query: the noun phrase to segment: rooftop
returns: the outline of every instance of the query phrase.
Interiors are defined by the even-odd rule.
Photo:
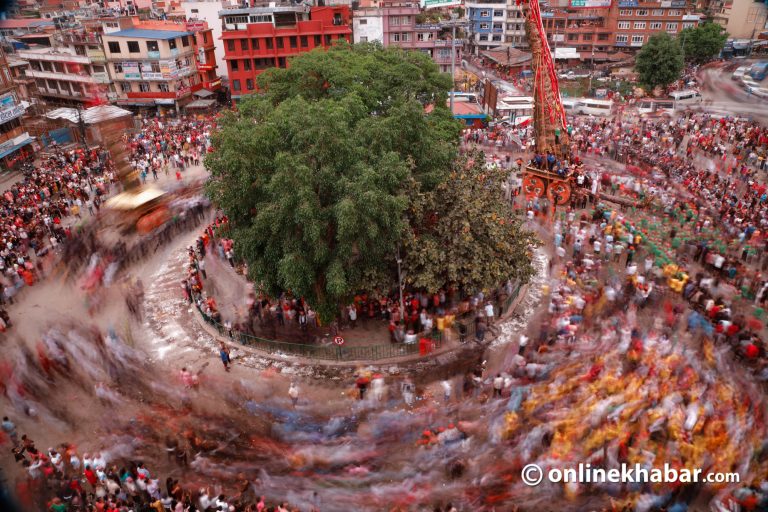
[[[193,36],[194,32],[182,31],[158,30],[134,29],[127,29],[109,33],[104,35],[110,37],[129,37],[141,39],[164,40],[170,40],[184,36]]]
[[[13,29],[37,27],[48,26],[53,26],[54,24],[49,20],[37,18],[30,18],[28,19],[10,19],[0,20],[0,29]]]
[[[89,108],[82,111],[82,117],[83,121],[86,125],[95,124],[108,120],[130,115],[131,112],[113,105],[101,105]],[[73,123],[79,123],[79,113],[77,109],[64,107],[66,108],[59,108],[48,112],[44,115],[50,119],[65,119]]]

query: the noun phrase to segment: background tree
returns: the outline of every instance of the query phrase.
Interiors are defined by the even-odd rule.
[[[510,278],[518,278],[525,282],[533,272],[529,248],[537,243],[532,233],[522,230],[520,218],[515,216],[502,194],[502,184],[508,177],[508,172],[500,168],[486,169],[484,154],[474,152],[456,162],[454,169],[445,181],[432,192],[424,195],[419,210],[422,220],[406,239],[406,252],[405,267],[408,272],[407,282],[413,286],[434,292],[445,286],[453,286],[466,293],[493,289]]]
[[[336,315],[338,308],[360,289],[380,285],[389,289],[394,283],[390,270],[395,262],[395,251],[409,223],[409,204],[415,193],[428,193],[444,180],[456,156],[460,127],[445,106],[450,77],[442,76],[427,55],[369,45],[351,47],[344,45],[325,51],[313,51],[293,58],[289,69],[272,69],[259,77],[259,85],[265,94],[248,96],[238,106],[238,112],[225,114],[213,139],[214,150],[204,161],[212,175],[207,191],[231,219],[237,252],[249,263],[249,276],[273,296],[287,290],[306,298],[326,323]],[[435,107],[425,114],[426,103]]]
[[[682,31],[678,37],[681,42],[685,60],[690,62],[701,63],[705,62],[714,58],[719,54],[728,38],[728,35],[724,28],[714,23],[708,22],[693,28],[688,28]]]
[[[635,68],[639,75],[640,80],[650,91],[659,86],[667,86],[679,78],[684,67],[683,56],[678,42],[668,34],[663,32],[652,35],[637,56]]]

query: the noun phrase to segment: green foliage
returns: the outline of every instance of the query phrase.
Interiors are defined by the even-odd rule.
[[[247,96],[238,106],[238,112],[225,114],[213,139],[214,150],[204,161],[212,176],[207,191],[231,219],[237,252],[249,263],[250,276],[273,296],[287,290],[310,301],[325,322],[331,320],[344,302],[359,289],[394,285],[395,250],[406,232],[410,216],[409,205],[420,192],[428,193],[444,180],[456,156],[460,127],[445,106],[449,82],[426,55],[371,45],[340,45],[327,51],[317,50],[293,58],[290,69],[273,69],[258,78],[263,94]],[[426,115],[425,104],[435,102],[434,110]]]
[[[512,215],[510,206],[502,197],[502,184],[507,178],[508,172],[498,168],[488,169],[484,166],[485,159],[483,153],[475,152],[458,161],[449,177],[433,192],[422,196],[419,209],[422,219],[417,229],[409,233],[406,243],[405,267],[408,271],[407,281],[414,286],[433,292],[447,285],[456,286],[465,293],[491,289],[511,278],[528,279],[533,271],[529,251],[536,243],[533,234],[522,230],[519,218]]]
[[[658,86],[666,86],[680,78],[684,65],[681,49],[677,41],[664,31],[651,36],[649,40],[643,47],[637,56],[635,68],[639,75],[640,80],[650,91]]]
[[[716,57],[722,49],[728,37],[728,35],[724,28],[714,23],[709,22],[694,28],[689,28],[682,31],[678,37],[682,44],[685,60],[697,63],[702,63]]]

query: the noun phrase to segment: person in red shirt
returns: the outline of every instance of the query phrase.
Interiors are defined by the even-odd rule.
[[[84,475],[86,479],[93,488],[95,488],[98,481],[98,479],[95,473],[90,467],[91,466],[86,466],[84,473]]]

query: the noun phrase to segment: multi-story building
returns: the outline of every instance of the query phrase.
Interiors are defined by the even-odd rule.
[[[290,57],[319,47],[328,48],[337,40],[351,42],[352,32],[349,6],[314,7],[285,5],[278,6],[223,9],[219,14],[223,24],[222,40],[227,64],[231,96],[235,100],[256,90],[256,77],[266,69],[274,67],[288,68]]]
[[[19,58],[29,63],[29,67],[25,72],[27,77],[35,79],[38,95],[44,100],[52,104],[70,105],[100,103],[106,101],[109,90],[110,78],[103,57],[93,56],[80,52],[83,47],[69,43],[61,43],[66,45],[52,47],[21,50],[16,53]]]
[[[0,168],[7,170],[13,169],[15,165],[31,154],[31,150],[29,146],[34,140],[24,128],[21,119],[25,111],[25,106],[18,96],[4,51],[0,50]]]
[[[571,0],[569,7],[549,9],[541,14],[550,46],[557,52],[557,48],[571,48],[579,55],[581,60],[597,62],[611,60],[612,55],[629,50],[641,48],[654,33],[665,32],[675,36],[684,29],[697,26],[700,21],[700,15],[690,14],[685,0],[659,1],[627,0],[605,1],[602,7],[585,9],[579,6],[585,2],[577,0]]]
[[[453,51],[455,64],[460,66],[462,41],[457,39],[452,47],[450,29],[440,24],[417,24],[416,19],[420,11],[419,2],[406,0],[381,0],[375,5],[365,6],[353,12],[354,43],[379,41],[386,47],[394,46],[421,51],[430,56],[443,72],[449,72],[451,67],[451,52]]]
[[[768,5],[764,1],[750,0],[714,0],[709,4],[708,9],[714,21],[726,29],[730,37],[737,39],[754,39],[766,28],[768,21]]]
[[[211,31],[204,22],[191,26],[165,21],[138,20],[132,19],[132,28],[122,28],[116,31],[106,30],[102,37],[110,74],[114,82],[116,104],[137,107],[173,108],[177,111],[192,100],[192,94],[204,88],[216,89],[221,85],[215,73],[216,64]]]
[[[507,0],[506,17],[506,21],[504,37],[505,42],[513,47],[528,47],[527,37],[525,32],[524,15],[522,8],[522,4],[518,4],[516,0]]]
[[[508,19],[507,12],[508,0],[468,0],[465,4],[469,36],[468,45],[472,54],[478,54],[482,51],[501,46],[506,42],[505,36]]]
[[[27,74],[29,67],[29,62],[9,55],[7,58],[8,65],[14,85],[16,86],[17,95],[20,100],[32,103],[36,102],[38,98],[37,84],[35,79]]]
[[[197,0],[183,2],[179,7],[181,8],[185,18],[191,21],[205,21],[212,30],[212,34],[213,40],[217,42],[215,46],[215,56],[217,64],[225,62],[224,45],[220,43],[222,36],[222,24],[219,18],[219,12],[226,8],[237,7],[239,2],[236,0]],[[228,73],[228,68],[222,65],[219,74],[226,77]]]

